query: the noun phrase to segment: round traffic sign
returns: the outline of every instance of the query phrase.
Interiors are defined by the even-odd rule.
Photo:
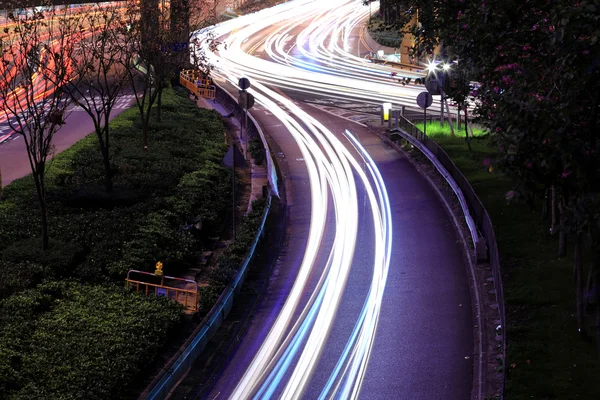
[[[432,105],[433,99],[431,93],[427,92],[421,92],[417,97],[417,102],[418,106],[425,109]]]
[[[247,92],[241,92],[238,98],[238,104],[239,104],[241,108],[246,110],[252,108],[255,102],[255,99],[253,95]]]
[[[248,78],[243,78],[245,77],[241,78],[240,77],[238,84],[241,89],[244,90],[248,89],[250,86],[250,82]]]

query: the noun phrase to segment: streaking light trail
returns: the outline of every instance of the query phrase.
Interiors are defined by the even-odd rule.
[[[242,76],[251,78],[253,85],[250,90],[257,102],[280,120],[298,144],[308,172],[311,200],[310,228],[305,253],[290,293],[264,341],[232,393],[234,399],[265,398],[299,399],[306,392],[335,320],[355,257],[361,212],[366,214],[373,228],[360,234],[372,235],[373,254],[369,262],[371,277],[368,291],[345,346],[321,391],[320,398],[357,398],[366,372],[376,332],[389,267],[392,242],[392,227],[390,205],[385,185],[374,161],[350,131],[334,133],[286,97],[271,88],[278,87],[319,94],[376,102],[391,99],[398,104],[414,98],[418,92],[414,89],[391,86],[385,68],[375,67],[366,60],[346,52],[351,31],[369,13],[355,1],[343,0],[316,1],[312,0],[298,0],[229,21],[196,33],[205,53],[216,67],[214,75],[233,84]],[[224,41],[225,45],[218,53],[211,53],[206,39],[209,32]],[[256,49],[262,47],[272,61],[257,58],[242,48],[252,46]],[[324,244],[326,223],[334,221],[333,244]],[[320,274],[317,282],[306,300],[310,277],[316,273]],[[366,207],[359,207],[359,189],[365,192]],[[250,38],[265,36],[265,30],[270,33],[258,43],[249,43]],[[299,36],[292,35],[297,25],[306,26]]]

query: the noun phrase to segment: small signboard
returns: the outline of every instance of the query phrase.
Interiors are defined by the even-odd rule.
[[[156,288],[156,294],[157,296],[166,297],[167,295],[167,289],[165,288]]]

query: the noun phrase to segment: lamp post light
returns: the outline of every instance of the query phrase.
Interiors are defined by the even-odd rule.
[[[440,107],[441,114],[440,118],[440,122],[441,126],[444,126],[444,117],[445,99],[445,95],[444,90],[445,82],[451,70],[451,63],[447,62],[442,62],[438,63],[434,60],[432,61],[428,61],[426,68],[431,83],[432,84],[428,85],[428,90],[433,94],[438,94],[441,96]],[[432,74],[435,80],[431,82],[431,76]]]

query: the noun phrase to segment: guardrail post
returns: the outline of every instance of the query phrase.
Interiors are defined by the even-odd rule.
[[[474,247],[475,255],[477,262],[481,262],[486,261],[488,260],[487,247],[487,246],[485,238],[477,238],[479,239],[475,240]]]

